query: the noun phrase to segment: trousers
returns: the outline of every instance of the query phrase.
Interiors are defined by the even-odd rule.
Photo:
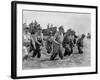
[[[59,55],[60,58],[63,59],[62,48],[62,44],[59,45],[59,44],[54,43],[53,46],[53,52],[50,58],[50,60],[54,60],[57,55]]]

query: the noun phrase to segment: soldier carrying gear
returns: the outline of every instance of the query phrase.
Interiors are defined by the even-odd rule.
[[[48,55],[50,53],[51,53],[53,46],[52,47],[53,43],[53,32],[51,30],[47,39],[47,43],[46,47]]]
[[[71,50],[69,44],[70,42],[66,34],[65,35],[63,41],[63,46],[65,49],[64,56],[68,55],[69,57],[71,53]]]
[[[83,49],[83,40],[85,37],[84,33],[83,35],[82,33],[81,38],[78,39],[77,44],[78,49],[79,53],[79,54],[83,53],[82,47]]]
[[[69,57],[73,52],[73,48],[75,44],[75,31],[71,30],[73,29],[68,29],[64,36],[63,42],[63,46],[65,49],[65,51],[64,56],[68,55]]]

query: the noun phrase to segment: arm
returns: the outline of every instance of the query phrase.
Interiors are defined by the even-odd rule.
[[[37,39],[37,35],[36,33],[34,39],[37,44],[41,45],[41,44]]]
[[[42,46],[45,46],[44,39],[43,41],[44,37],[42,33],[41,35],[42,41]]]
[[[31,38],[32,39],[32,43],[35,49],[36,49],[34,37],[33,35]]]
[[[57,32],[54,36],[54,37],[53,41],[58,44],[60,43],[56,41],[56,39],[58,35],[58,34]]]
[[[29,32],[27,37],[29,41],[30,39],[31,41],[31,36]]]

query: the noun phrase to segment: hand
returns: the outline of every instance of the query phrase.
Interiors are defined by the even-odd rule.
[[[41,43],[39,42],[36,43],[39,45],[41,45]]]
[[[34,49],[36,49],[36,46],[34,46]]]

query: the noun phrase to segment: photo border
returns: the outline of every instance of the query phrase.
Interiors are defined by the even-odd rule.
[[[97,74],[98,72],[98,30],[97,32],[98,28],[98,7],[96,6],[82,5],[78,5],[68,4],[64,4],[50,3],[35,2],[18,1],[12,1],[11,4],[11,78],[16,79],[28,78],[32,78],[47,77],[51,77],[62,76],[66,76],[70,75],[70,76],[74,75],[78,75],[93,74]],[[72,7],[87,8],[92,8],[96,9],[96,37],[95,35],[96,39],[95,37],[96,41],[96,69],[95,70],[97,71],[93,72],[89,72],[75,73],[70,73],[66,74],[68,73],[62,74],[56,74],[44,75],[30,76],[32,75],[28,76],[19,76],[21,77],[17,76],[17,4],[26,4],[30,5],[28,4],[34,5],[38,5],[53,6],[68,7]]]

